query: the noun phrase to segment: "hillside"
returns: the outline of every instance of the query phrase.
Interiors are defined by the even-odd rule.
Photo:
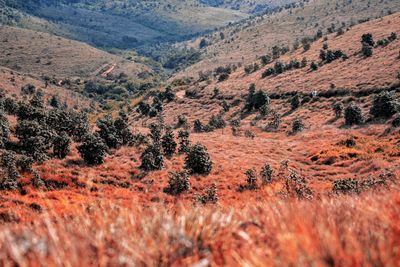
[[[85,1],[38,1],[42,4],[30,1],[14,1],[5,1],[8,8],[4,9],[2,17],[3,21],[27,28],[52,33],[72,39],[83,41],[96,46],[107,47],[129,48],[150,45],[162,42],[180,40],[204,31],[210,30],[247,17],[247,14],[230,9],[206,6],[201,4],[194,0],[184,1],[171,0],[165,1],[118,1],[98,0],[89,2]]]
[[[128,75],[135,76],[144,71],[151,71],[149,68],[139,63],[116,56],[95,48],[83,43],[66,39],[45,33],[13,27],[0,26],[0,65],[21,72],[58,78],[79,77],[83,78],[98,75],[110,68],[115,64],[115,68],[112,69],[113,73],[125,72]]]
[[[225,37],[221,40],[219,32],[187,44],[192,47],[198,48],[201,40],[206,39],[209,45],[203,50],[203,60],[187,69],[183,75],[195,76],[200,71],[208,71],[220,66],[224,66],[229,64],[242,65],[251,63],[261,56],[271,53],[274,46],[281,48],[285,47],[291,50],[296,44],[300,46],[303,38],[313,38],[319,30],[325,35],[329,30],[335,32],[341,28],[345,29],[359,22],[383,16],[400,10],[400,6],[398,1],[382,1],[378,0],[364,1],[359,0],[349,1],[337,0],[333,1],[319,0],[304,2],[304,6],[292,8],[243,21],[227,28],[223,32]]]

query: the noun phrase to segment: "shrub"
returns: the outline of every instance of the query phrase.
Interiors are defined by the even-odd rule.
[[[16,162],[16,166],[18,170],[19,169],[21,173],[30,173],[33,171],[32,166],[33,162],[34,164],[34,159],[30,157],[23,155],[21,156],[20,156]]]
[[[333,106],[333,108],[335,115],[336,118],[339,118],[343,116],[344,107],[342,103],[335,103]]]
[[[175,141],[174,134],[171,128],[168,128],[165,134],[162,138],[162,142],[161,142],[164,154],[167,156],[171,156],[175,153],[177,145],[177,144]]]
[[[221,73],[223,74],[219,75],[218,80],[218,82],[222,82],[229,79],[229,74],[227,73]]]
[[[139,103],[137,110],[140,114],[147,116],[149,113],[151,109],[151,106],[143,101]]]
[[[260,174],[261,179],[263,184],[267,184],[272,182],[272,180],[273,170],[269,164],[265,164],[262,168]]]
[[[16,135],[18,138],[20,147],[24,154],[26,154],[32,157],[37,161],[41,162],[47,159],[47,151],[52,145],[54,136],[54,132],[50,130],[47,126],[48,125],[40,124],[37,121],[19,120],[16,129]]]
[[[150,136],[154,144],[155,143],[160,143],[162,133],[162,129],[161,125],[154,123],[153,123],[149,125],[150,131]]]
[[[53,95],[51,99],[49,104],[54,108],[60,108],[61,106],[60,101],[58,97]]]
[[[209,155],[206,147],[199,143],[198,143],[191,147],[190,147],[185,160],[185,168],[189,170],[191,173],[207,175],[211,172],[213,165],[213,163]]]
[[[99,128],[97,132],[99,136],[103,139],[104,143],[110,148],[116,148],[122,145],[123,141],[121,137],[119,135],[115,126],[114,121],[111,115],[106,115],[106,116],[102,118],[97,121],[97,127]]]
[[[128,120],[128,116],[125,111],[121,110],[120,109],[119,115],[114,122],[114,126],[116,130],[116,133],[120,140],[122,140],[122,144],[125,145],[132,145],[134,141],[134,136],[130,129],[129,128]]]
[[[362,35],[362,39],[361,42],[373,47],[375,44],[374,39],[373,41],[373,37],[371,33],[367,33]]]
[[[177,119],[177,122],[175,128],[187,128],[188,124],[188,122],[187,117],[183,115],[179,115]]]
[[[151,171],[160,170],[164,168],[164,159],[161,150],[160,144],[156,143],[155,143],[148,146],[141,155],[141,164],[140,168],[146,171]]]
[[[293,121],[292,126],[292,133],[297,133],[301,131],[305,128],[303,121],[299,118],[297,118]]]
[[[397,39],[397,34],[394,32],[392,32],[388,38],[389,41],[391,42]]]
[[[318,70],[318,65],[313,61],[314,62],[311,62],[310,68],[313,72],[314,71]]]
[[[298,108],[299,108],[300,104],[301,104],[301,100],[299,95],[297,94],[295,95],[291,98],[291,106],[292,110],[294,110]]]
[[[262,74],[262,78],[266,78],[267,77],[275,74],[275,69],[270,67],[271,68],[267,68]]]
[[[200,203],[204,205],[208,203],[214,204],[218,202],[217,188],[216,184],[212,184],[210,187],[206,188],[205,193],[206,194],[196,196],[195,201]]]
[[[281,62],[277,61],[274,66],[274,70],[275,74],[279,74],[283,73],[284,69],[284,64]]]
[[[308,186],[305,178],[299,176],[295,171],[291,170],[289,170],[289,175],[285,180],[285,187],[287,195],[291,196],[295,196],[300,199],[312,199],[313,195],[313,191]]]
[[[7,144],[9,140],[10,130],[9,123],[7,118],[2,110],[0,108],[0,149],[4,148]]]
[[[396,128],[396,127],[400,127],[400,113],[398,113],[395,118],[392,122],[392,126]]]
[[[243,192],[241,191],[248,190],[256,190],[258,187],[257,183],[257,179],[256,170],[254,168],[246,170],[245,174],[247,178],[246,179],[246,184],[244,185],[240,185],[238,189],[238,191]]]
[[[190,145],[189,135],[190,135],[188,131],[186,130],[180,130],[178,134],[179,142],[179,148],[178,152],[181,153],[186,153],[189,151]]]
[[[268,131],[274,131],[278,129],[280,125],[281,121],[281,115],[276,112],[274,112],[272,121],[270,121],[267,125],[265,130]]]
[[[222,115],[220,114],[216,115],[212,115],[209,121],[208,125],[213,129],[222,129],[226,127],[226,123]]]
[[[363,56],[368,57],[372,56],[373,52],[373,47],[365,43],[362,44],[362,49],[361,51],[363,55]]]
[[[369,113],[375,117],[384,117],[388,118],[400,111],[400,105],[396,99],[395,93],[394,91],[390,92],[384,91],[374,96],[372,106]]]
[[[66,133],[62,133],[62,134],[56,136],[53,143],[53,151],[57,158],[58,157],[59,159],[63,159],[69,154],[70,150],[71,140],[67,134]]]
[[[356,105],[352,103],[345,109],[345,124],[348,125],[354,125],[361,124],[363,121],[363,117],[361,108]]]
[[[182,193],[190,190],[190,185],[189,176],[187,172],[185,171],[181,171],[183,172],[170,172],[169,175],[168,185],[163,191],[168,194],[176,196]]]
[[[103,163],[106,155],[107,149],[107,145],[104,143],[102,138],[96,135],[91,134],[87,134],[89,135],[86,135],[82,144],[78,146],[78,150],[81,156],[88,165],[98,165]]]
[[[198,119],[197,118],[194,122],[194,132],[199,133],[206,131],[204,130],[204,126],[200,120]]]
[[[6,176],[4,177],[0,180],[0,190],[13,190],[17,189],[18,185],[17,180],[20,175],[18,172],[16,165],[16,161],[15,154],[12,152],[6,151],[2,156],[1,160],[1,164],[2,168],[6,171]]]

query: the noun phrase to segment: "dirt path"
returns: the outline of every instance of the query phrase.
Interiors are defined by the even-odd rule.
[[[103,77],[107,77],[107,75],[111,73],[116,67],[118,65],[115,63],[113,63],[112,66],[102,73],[100,75]]]

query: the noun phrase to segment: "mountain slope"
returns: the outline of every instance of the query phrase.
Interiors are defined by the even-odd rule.
[[[291,49],[296,42],[300,43],[303,38],[310,38],[315,36],[319,30],[326,34],[329,27],[335,31],[341,28],[345,28],[362,21],[369,19],[383,16],[400,10],[400,3],[397,1],[387,1],[375,0],[367,1],[357,0],[351,1],[337,0],[333,1],[321,0],[312,0],[299,7],[285,10],[269,15],[265,15],[239,23],[227,28],[223,31],[225,38],[221,39],[219,33],[204,37],[210,45],[205,48],[203,52],[203,60],[186,70],[185,75],[195,75],[200,71],[211,70],[219,66],[223,66],[229,64],[247,64],[259,57],[266,54],[270,54],[273,46],[284,47]],[[187,45],[198,48],[201,38]]]
[[[103,51],[92,47],[86,44],[66,39],[45,33],[13,27],[3,26],[0,29],[0,66],[4,66],[19,71],[39,75],[45,75],[51,77],[73,77],[71,76],[85,77],[94,76],[100,74],[103,69],[115,64],[114,72],[123,71],[127,71],[126,74],[134,76],[141,72],[149,69],[143,65]]]

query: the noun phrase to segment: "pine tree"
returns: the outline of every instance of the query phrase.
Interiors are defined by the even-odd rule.
[[[189,170],[191,173],[208,175],[211,171],[212,169],[213,163],[211,160],[207,150],[206,147],[199,143],[197,143],[189,149],[185,161],[185,168]]]
[[[170,157],[174,154],[176,150],[177,144],[175,141],[174,133],[173,132],[171,128],[168,128],[166,131],[165,135],[162,138],[162,142],[163,151],[165,155]]]
[[[99,165],[103,163],[106,155],[107,149],[107,145],[104,143],[102,138],[97,135],[89,134],[88,134],[84,139],[83,143],[79,146],[78,145],[78,150],[80,154],[84,160],[88,165]]]

